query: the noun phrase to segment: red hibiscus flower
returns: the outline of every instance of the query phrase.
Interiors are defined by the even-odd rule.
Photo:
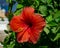
[[[34,13],[34,9],[31,7],[25,7],[19,16],[14,16],[10,22],[10,25],[11,29],[17,33],[16,38],[17,36],[17,40],[19,43],[28,42],[32,42],[33,44],[37,43],[38,40],[43,29],[45,25],[46,24],[44,19],[40,14]]]

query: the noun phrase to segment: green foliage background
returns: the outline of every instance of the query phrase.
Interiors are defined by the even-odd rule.
[[[59,48],[60,46],[60,0],[16,0],[18,3],[16,11],[13,13],[11,11],[12,7],[14,4],[13,0],[7,0],[9,3],[9,16],[8,14],[9,22],[13,16],[13,15],[17,15],[20,14],[20,13],[25,6],[33,6],[31,7],[35,8],[35,12],[41,14],[43,14],[41,15],[45,18],[46,22],[46,26],[41,34],[41,38],[40,39],[37,43],[38,44],[34,44],[26,43],[21,44],[16,41],[15,33],[12,31],[5,31],[6,32],[9,34],[9,32],[12,33],[7,37],[6,38],[3,44],[4,46],[4,48]]]

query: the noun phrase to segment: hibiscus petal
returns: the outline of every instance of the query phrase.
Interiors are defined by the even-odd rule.
[[[31,30],[29,29],[28,29],[24,32],[19,32],[17,35],[17,41],[20,43],[27,42],[29,39],[30,35],[27,33]]]
[[[33,17],[32,21],[33,23],[32,30],[34,28],[41,31],[42,29],[43,31],[43,29],[46,24],[45,20],[44,19],[41,15],[37,14],[34,14]]]
[[[24,28],[26,28],[27,27],[22,20],[20,16],[14,16],[10,22],[10,26],[12,30],[16,32],[20,32],[24,30]]]
[[[34,8],[30,7],[25,7],[22,12],[23,16],[24,19],[28,19],[30,15],[31,16],[33,13],[34,15]]]
[[[31,43],[36,44],[40,36],[40,32],[38,32],[35,30],[28,33],[30,34],[29,42],[33,42]]]

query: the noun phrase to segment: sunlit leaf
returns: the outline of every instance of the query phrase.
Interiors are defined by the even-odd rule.
[[[24,6],[20,4],[18,4],[17,7],[17,9],[22,8]]]
[[[10,3],[13,1],[11,0],[5,0]]]
[[[51,15],[46,18],[48,22],[52,21],[53,19],[52,15]]]
[[[60,11],[56,11],[55,15],[54,13],[54,17],[56,21],[56,22],[60,22]]]
[[[47,12],[47,10],[46,6],[43,5],[39,7],[39,9],[42,14],[42,15],[46,16]]]
[[[50,32],[48,28],[45,27],[44,30],[46,33],[47,34]]]
[[[50,39],[53,41],[55,41],[59,39],[60,37],[60,33],[58,33],[54,39]]]
[[[57,26],[57,23],[53,22],[51,22],[47,24],[50,26]]]
[[[56,33],[56,27],[54,27],[51,29],[53,33]]]

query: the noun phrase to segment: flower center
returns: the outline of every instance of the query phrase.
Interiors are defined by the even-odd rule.
[[[32,27],[32,23],[27,24],[30,26],[28,27]]]
[[[29,23],[25,23],[30,27],[32,27],[32,23],[30,22]]]
[[[32,23],[33,22],[29,21],[24,22],[30,27],[32,27]]]

